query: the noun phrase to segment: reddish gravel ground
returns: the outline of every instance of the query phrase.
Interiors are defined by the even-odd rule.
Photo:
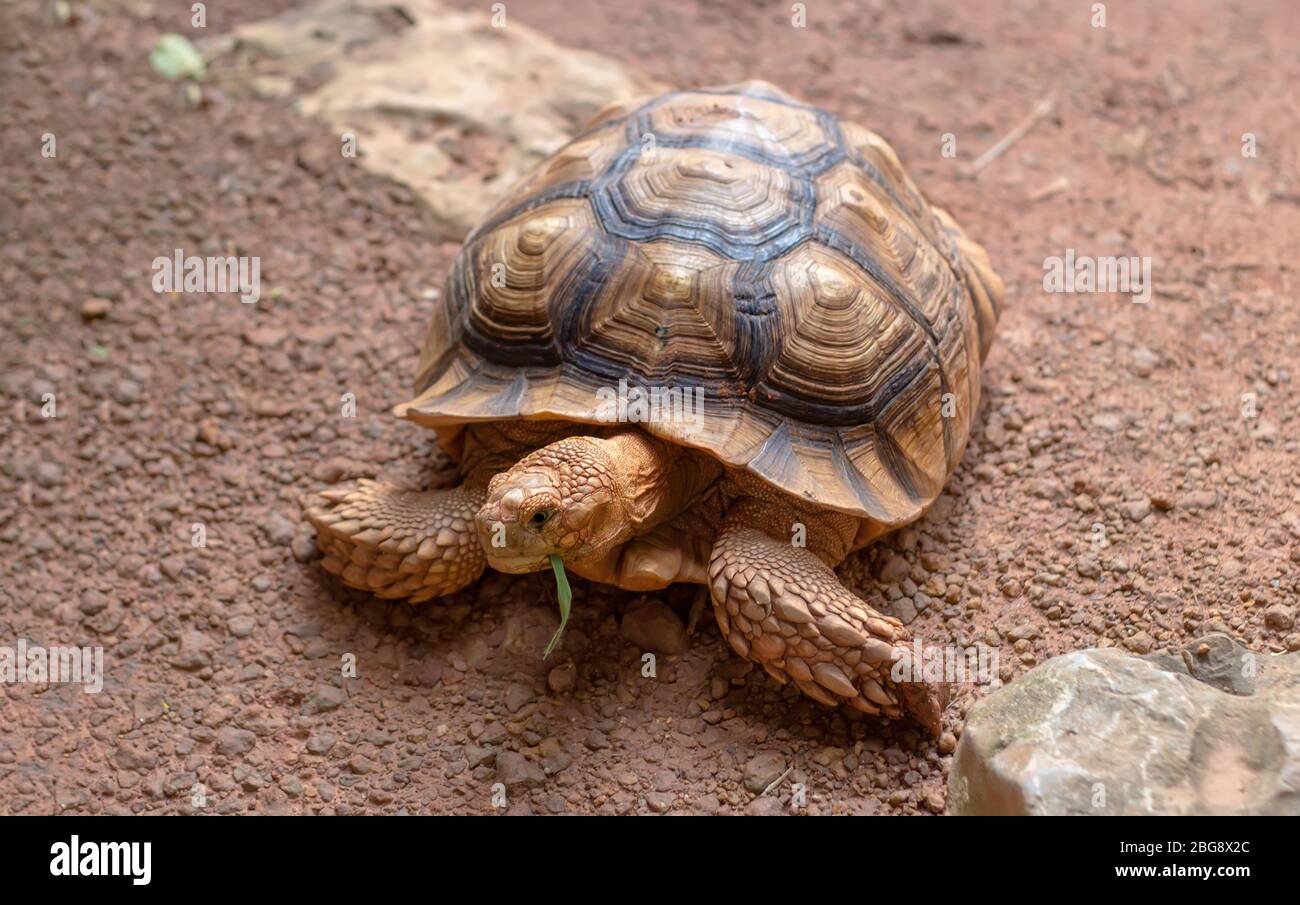
[[[559,672],[538,657],[556,622],[549,577],[490,578],[444,602],[411,608],[342,589],[320,569],[299,513],[303,494],[360,474],[427,483],[443,465],[429,435],[387,416],[413,377],[416,345],[456,246],[434,241],[410,192],[375,180],[338,154],[337,136],[229,79],[191,108],[145,62],[157,34],[188,28],[189,12],[146,1],[72,3],[73,21],[50,25],[43,2],[0,8],[0,231],[0,390],[0,642],[103,646],[107,676],[100,695],[69,685],[0,685],[0,810],[12,813],[493,813],[492,785],[506,783],[509,813],[782,813],[797,782],[807,790],[806,814],[941,813],[950,752],[975,689],[960,694],[937,745],[910,729],[830,711],[752,672],[706,623],[682,657],[660,660],[657,678],[642,678],[640,651],[623,639],[619,618],[635,596],[580,583]],[[1062,651],[1101,644],[1145,652],[1222,629],[1263,651],[1300,650],[1295,614],[1300,541],[1297,271],[1293,252],[1300,230],[1297,17],[1286,1],[1225,5],[1208,0],[1110,4],[1106,28],[1091,28],[1085,3],[809,2],[807,29],[793,29],[781,3],[511,2],[509,14],[567,45],[603,51],[668,84],[708,84],[760,77],[884,133],[921,187],[987,246],[1009,289],[976,434],[948,490],[924,521],[852,559],[840,572],[872,604],[898,615],[931,644],[995,645],[1003,681]],[[261,256],[263,300],[242,306],[233,295],[153,294],[150,262],[175,250]],[[1146,306],[1119,295],[1046,294],[1042,262],[1071,248],[1081,255],[1149,255],[1155,293]],[[973,181],[963,168],[1050,95],[1056,111]],[[289,7],[282,0],[209,3],[210,33]],[[657,597],[684,616],[691,592],[672,590]],[[340,417],[342,394],[356,394],[356,418]],[[57,157],[41,157],[43,134],[56,135]],[[1243,133],[1254,135],[1259,155],[1243,157]],[[940,154],[946,132],[956,140],[956,160]],[[41,417],[44,396],[54,394],[57,418]],[[357,677],[339,678],[350,653]]]

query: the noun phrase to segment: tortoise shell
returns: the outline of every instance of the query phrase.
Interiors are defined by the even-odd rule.
[[[464,242],[423,345],[416,397],[395,413],[453,435],[468,422],[510,419],[554,419],[595,424],[607,419],[600,391],[619,386],[692,390],[703,411],[700,418],[659,419],[639,424],[654,435],[710,453],[790,494],[891,527],[914,519],[935,499],[963,452],[980,392],[979,367],[991,344],[1003,289],[982,248],[966,238],[947,214],[926,202],[881,137],[759,82],[711,90],[686,90],[607,110],[514,189]]]

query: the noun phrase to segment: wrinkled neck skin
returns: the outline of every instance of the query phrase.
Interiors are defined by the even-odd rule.
[[[637,429],[600,441],[608,455],[626,515],[626,526],[620,537],[620,542],[645,533],[689,508],[698,496],[718,479],[722,471],[722,465],[709,456],[696,455],[681,447],[652,437]]]
[[[563,554],[566,562],[580,568],[604,560],[625,543],[647,533],[691,507],[701,493],[718,480],[723,468],[713,457],[694,454],[678,445],[657,439],[638,429],[629,429],[604,437],[569,438],[539,451],[540,455],[565,449],[566,444],[575,443],[576,454],[597,462],[610,497],[599,518],[593,519],[591,540],[580,549]],[[572,494],[585,479],[580,469],[564,474],[560,489],[566,497]]]

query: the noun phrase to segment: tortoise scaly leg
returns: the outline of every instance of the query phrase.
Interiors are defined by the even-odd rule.
[[[308,509],[307,517],[318,531],[318,544],[324,554],[323,569],[339,576],[347,586],[371,592],[382,598],[408,598],[414,603],[455,592],[480,577],[486,565],[486,558],[476,532],[474,516],[487,497],[485,488],[460,487],[427,491],[410,491],[385,483],[362,479],[354,489],[339,488],[320,493],[321,504]]]
[[[894,661],[907,654],[903,646],[907,633],[899,620],[879,614],[840,584],[834,572],[810,549],[776,539],[759,530],[733,522],[725,527],[714,544],[709,573],[715,616],[725,638],[737,653],[757,663],[781,683],[792,681],[807,695],[827,705],[847,704],[862,712],[898,718],[906,712],[937,736],[943,703],[938,688],[917,683],[898,684],[889,677]]]

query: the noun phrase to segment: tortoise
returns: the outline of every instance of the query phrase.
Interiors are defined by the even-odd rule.
[[[984,249],[966,237],[946,211],[927,203],[882,138],[759,81],[714,89],[683,90],[609,108],[513,189],[463,243],[422,343],[415,397],[393,413],[432,429],[463,477],[457,487],[416,492],[373,480],[325,491],[309,510],[327,571],[380,597],[423,601],[462,589],[490,567],[510,574],[545,570],[553,558],[587,579],[644,592],[684,581],[706,587],[720,631],[735,651],[818,701],[896,719],[907,714],[937,733],[944,695],[938,687],[895,678],[894,664],[905,661],[908,630],[840,585],[833,570],[848,554],[922,515],[940,492],[965,449],[1004,289]]]

